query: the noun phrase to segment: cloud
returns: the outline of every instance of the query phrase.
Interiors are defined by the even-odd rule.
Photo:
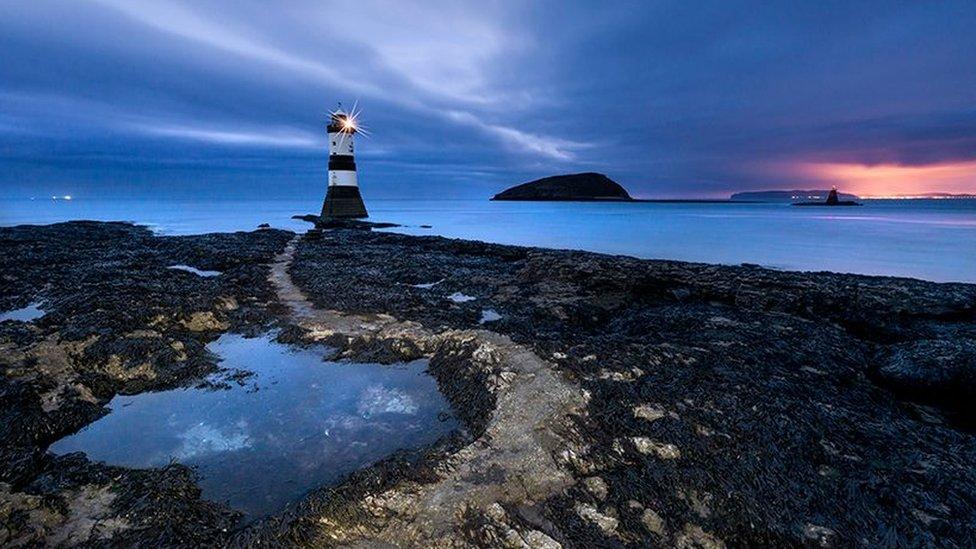
[[[486,123],[470,113],[459,111],[446,111],[446,116],[454,121],[475,127],[498,138],[511,149],[518,150],[525,150],[558,160],[570,161],[576,158],[572,150],[586,147],[583,143],[532,134],[508,127]]]
[[[294,148],[324,148],[325,139],[315,135],[293,130],[272,131],[264,132],[257,131],[249,132],[234,130],[222,130],[218,129],[176,126],[148,126],[136,125],[134,129],[153,135],[205,142],[222,145],[260,146]]]
[[[450,1],[434,1],[419,3],[360,1],[345,6],[338,11],[322,4],[295,10],[303,21],[328,31],[329,40],[356,43],[371,52],[383,67],[401,77],[432,97],[473,104],[497,103],[507,98],[507,92],[493,85],[486,71],[492,65],[520,52],[530,41],[519,32],[521,27],[505,24],[499,6],[486,3],[466,4]]]
[[[842,7],[808,4],[658,2],[599,6],[583,1],[401,3],[373,0],[344,4],[283,0],[272,5],[256,0],[91,0],[75,3],[35,0],[8,5],[0,22],[0,184],[15,185],[27,181],[160,181],[169,178],[195,184],[203,177],[237,180],[275,175],[298,188],[314,188],[323,169],[320,147],[323,117],[336,100],[359,101],[374,137],[362,142],[364,180],[371,191],[482,196],[486,188],[566,171],[602,170],[640,196],[720,196],[734,190],[789,185],[812,176],[800,164],[928,166],[976,161],[972,92],[976,78],[967,61],[976,57],[976,3],[958,0],[935,4],[858,3]],[[771,161],[794,167],[793,172],[764,169]]]
[[[443,103],[498,104],[508,97],[508,92],[499,93],[489,85],[483,69],[521,42],[512,33],[490,23],[491,19],[459,10],[453,3],[439,3],[420,7],[380,2],[360,2],[341,12],[321,8],[300,10],[292,22],[317,23],[324,37],[317,50],[324,60],[311,58],[276,47],[256,33],[247,34],[179,3],[154,0],[133,3],[121,0],[91,0],[101,5],[117,10],[134,20],[158,30],[256,61],[263,62],[361,97],[380,99],[426,116],[459,122],[501,139],[503,143],[519,145],[514,150],[542,155],[555,160],[572,160],[572,141],[529,133],[508,126],[487,123],[475,112],[448,111],[443,117]],[[414,89],[388,86],[386,74],[365,74],[356,67],[368,63],[356,57],[344,57],[336,53],[354,51],[343,42],[354,43],[373,54],[384,69],[412,85]],[[194,140],[204,134],[188,132],[168,132],[175,137],[183,135]],[[240,144],[255,144],[259,141],[240,139]],[[424,37],[418,37],[417,28],[425,28]],[[235,141],[228,139],[221,143],[229,144]]]
[[[189,460],[217,453],[234,452],[250,448],[253,442],[249,435],[242,431],[242,427],[237,426],[238,432],[227,432],[215,426],[204,423],[198,423],[178,435],[181,440],[181,444],[175,451],[174,457],[181,460]]]
[[[90,0],[96,3],[117,10],[136,21],[161,31],[250,59],[267,63],[302,74],[309,78],[323,80],[348,92],[372,96],[383,96],[383,90],[360,80],[347,78],[337,66],[301,57],[262,42],[258,36],[248,36],[225,25],[218,23],[191,9],[176,2],[146,0],[135,3],[119,0]]]

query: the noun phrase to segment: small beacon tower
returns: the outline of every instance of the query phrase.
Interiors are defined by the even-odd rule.
[[[341,107],[333,113],[327,128],[329,143],[328,182],[327,192],[320,216],[324,218],[364,218],[368,215],[359,190],[354,155],[353,139],[357,131],[354,117],[342,111]]]

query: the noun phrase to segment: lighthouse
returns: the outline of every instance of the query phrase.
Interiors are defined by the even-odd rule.
[[[354,159],[354,137],[358,130],[354,113],[344,113],[341,108],[332,113],[327,129],[329,142],[328,183],[327,191],[321,213],[321,218],[364,218],[368,216],[358,185],[356,167]]]

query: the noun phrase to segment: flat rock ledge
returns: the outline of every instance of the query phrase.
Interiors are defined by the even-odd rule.
[[[0,228],[0,247],[9,260],[0,266],[0,305],[6,311],[38,302],[45,315],[31,322],[0,321],[0,545],[646,547],[918,545],[969,546],[976,544],[976,448],[970,403],[975,392],[976,286],[892,278],[783,272],[506,246],[369,231],[358,227],[319,228],[300,237],[282,230],[162,238],[129,224],[78,222],[39,227]],[[92,463],[80,454],[56,457],[46,452],[49,443],[99,418],[113,395],[192,385],[219,368],[204,346],[226,331],[257,335],[272,329],[290,345],[327,344],[338,358],[389,363],[423,357],[465,428],[424,449],[397,453],[333,486],[320,488],[273,517],[245,525],[231,508],[201,499],[192,471],[182,466],[137,470]],[[167,268],[175,263],[221,273],[210,278]]]
[[[402,480],[366,497],[349,499],[342,489],[327,490],[309,497],[303,509],[316,508],[316,528],[309,529],[307,510],[251,530],[239,542],[246,545],[298,536],[313,543],[338,544],[360,543],[399,545],[453,546],[458,542],[457,535],[476,516],[505,515],[504,506],[532,505],[558,493],[575,483],[572,472],[556,458],[580,451],[562,433],[569,429],[566,417],[579,412],[585,402],[579,389],[566,381],[534,353],[513,343],[509,338],[484,330],[449,330],[435,334],[416,322],[402,322],[387,314],[350,314],[315,308],[288,274],[295,248],[294,240],[275,261],[270,279],[305,343],[324,342],[340,348],[339,356],[355,360],[408,360],[420,355],[431,356],[431,370],[471,431],[468,442],[428,464],[432,469],[426,481]],[[508,528],[503,535],[516,540],[553,540],[534,528]]]

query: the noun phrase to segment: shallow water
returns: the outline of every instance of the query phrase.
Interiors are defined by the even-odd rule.
[[[25,322],[29,322],[45,315],[45,312],[39,308],[39,303],[32,303],[23,308],[4,312],[0,312],[0,321],[15,320]]]
[[[248,339],[238,335],[224,335],[208,347],[223,358],[222,367],[251,371],[253,375],[238,382],[219,374],[210,381],[230,383],[228,389],[180,389],[115,398],[110,402],[111,413],[77,433],[50,446],[57,455],[81,450],[94,460],[130,467],[152,467],[166,465],[172,458],[195,468],[201,475],[200,485],[206,498],[226,503],[254,518],[276,512],[315,488],[336,483],[342,476],[384,458],[399,449],[420,448],[459,427],[434,380],[425,371],[427,363],[422,360],[396,365],[323,362],[324,349],[296,349],[274,342],[271,336]]]
[[[167,267],[168,269],[185,271],[203,277],[213,277],[217,276],[221,274],[219,271],[203,270],[187,265],[178,264]]]
[[[430,289],[444,281],[442,279],[434,282],[414,284],[410,286],[420,289]]]
[[[815,270],[915,277],[928,280],[976,282],[976,200],[866,200],[860,208],[796,208],[784,203],[749,204],[659,203],[588,203],[494,202],[484,200],[371,200],[368,187],[363,190],[372,220],[398,223],[406,226],[388,230],[410,234],[437,235],[510,244],[576,249],[641,257],[729,264],[752,263],[788,270]],[[263,221],[275,227],[304,231],[311,225],[290,218],[293,214],[318,212],[321,199],[286,201],[87,200],[82,196],[71,201],[13,200],[0,201],[0,225],[53,222],[74,219],[129,220],[144,224],[163,234],[187,234],[255,229]]]
[[[498,312],[493,309],[488,309],[483,309],[481,315],[480,319],[479,324],[482,324],[499,321],[502,317]]]
[[[477,298],[460,292],[456,292],[446,297],[447,299],[455,303],[464,303],[476,300]]]

